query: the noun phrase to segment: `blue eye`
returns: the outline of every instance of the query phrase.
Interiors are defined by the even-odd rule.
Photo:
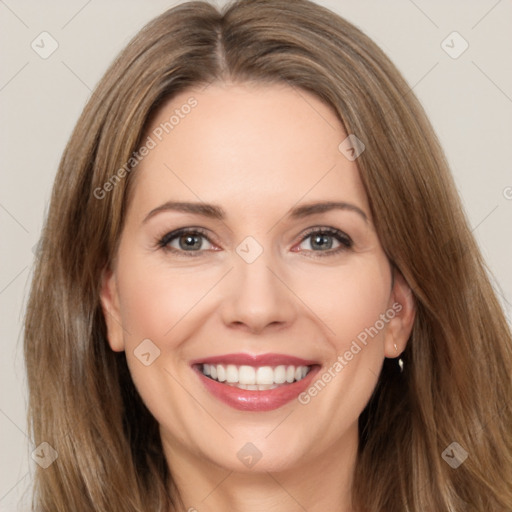
[[[308,247],[303,247],[302,250],[310,251],[318,253],[327,253],[325,254],[317,254],[322,256],[326,255],[336,254],[341,251],[349,249],[353,246],[353,241],[348,235],[336,229],[330,228],[312,228],[302,239],[300,246],[307,242]]]
[[[315,253],[315,256],[330,256],[349,249],[353,246],[353,241],[348,235],[334,228],[330,228],[314,227],[304,234],[298,247],[301,252]],[[193,256],[199,256],[205,251],[217,250],[210,240],[203,229],[199,228],[182,228],[168,233],[158,240],[157,245],[160,248],[180,255]]]
[[[202,230],[197,228],[193,229],[185,228],[168,233],[157,242],[159,247],[177,252],[199,252],[203,250],[211,250],[213,246]]]

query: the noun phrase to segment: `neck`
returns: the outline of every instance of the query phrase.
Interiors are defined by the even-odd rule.
[[[233,512],[295,512],[301,510],[312,512],[353,512],[351,501],[351,491],[357,451],[358,438],[357,425],[354,425],[339,442],[336,446],[330,446],[328,451],[305,457],[295,466],[284,470],[274,471],[257,463],[251,471],[242,472],[220,467],[211,461],[191,453],[181,446],[174,443],[170,443],[162,436],[164,448],[169,467],[184,506],[183,512],[216,512],[220,510],[229,510]]]

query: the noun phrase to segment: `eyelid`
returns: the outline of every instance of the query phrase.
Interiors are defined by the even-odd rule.
[[[324,226],[318,225],[320,226],[315,226],[308,228],[303,232],[301,234],[299,240],[302,241],[308,236],[315,233],[326,233],[334,235],[340,235],[344,237],[348,240],[352,241],[350,236],[341,230],[330,226]]]
[[[351,249],[353,245],[353,240],[349,235],[339,229],[329,226],[314,226],[303,231],[292,247],[292,252],[302,252],[311,253],[317,256],[327,256],[336,254],[339,252]],[[201,227],[187,226],[168,232],[161,236],[157,237],[155,247],[163,249],[176,254],[188,256],[198,256],[205,252],[211,252],[212,249],[203,249],[196,251],[187,251],[174,248],[169,246],[170,242],[185,234],[196,234],[202,236],[211,244],[218,247],[220,246],[209,233],[209,230]],[[309,250],[293,251],[293,247],[297,246],[304,242],[307,238],[316,233],[326,234],[333,237],[340,243],[340,247],[323,251],[315,251]],[[219,249],[213,249],[215,251]]]
[[[316,257],[320,257],[334,255],[340,252],[350,250],[353,246],[354,243],[351,237],[346,233],[339,229],[329,226],[314,226],[302,232],[297,242],[295,242],[294,247],[302,243],[313,234],[320,233],[327,234],[335,238],[340,243],[340,247],[323,251],[315,251],[309,250],[293,251],[298,252],[313,254]]]
[[[212,238],[208,231],[204,228],[192,226],[188,226],[167,232],[163,235],[156,238],[155,247],[161,249],[177,254],[189,256],[196,256],[205,252],[205,250],[193,251],[184,251],[169,246],[170,242],[185,234],[196,234],[203,237],[211,244],[215,246],[219,246]]]

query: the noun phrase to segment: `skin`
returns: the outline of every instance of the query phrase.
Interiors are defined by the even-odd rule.
[[[369,400],[385,357],[398,357],[405,347],[414,320],[414,306],[408,286],[400,275],[394,276],[374,229],[367,197],[356,166],[337,149],[347,135],[333,110],[311,94],[282,85],[215,83],[204,89],[189,89],[163,106],[152,122],[148,135],[193,96],[199,104],[139,163],[115,263],[104,272],[101,298],[107,322],[109,342],[113,351],[125,351],[134,384],[160,426],[166,458],[185,505],[201,511],[351,511],[350,492],[358,442],[357,419]],[[281,353],[319,361],[325,371],[350,348],[352,341],[397,302],[403,307],[306,406],[295,400],[273,411],[247,412],[232,409],[208,393],[189,364],[191,360],[228,353]],[[193,257],[161,248],[157,241],[167,233],[182,227],[202,227],[208,234]],[[215,204],[226,212],[223,220],[168,209],[148,214],[170,200]],[[287,215],[293,207],[322,201],[342,201],[358,207],[368,218],[350,209],[338,209],[292,219]],[[341,244],[330,236],[322,248],[304,233],[311,227],[339,229],[353,240],[352,247],[333,253]],[[235,248],[249,235],[264,249],[252,264],[241,258]],[[146,338],[159,348],[160,354],[149,367],[142,364],[133,351]],[[263,457],[250,469],[236,455],[247,442],[253,442]],[[175,238],[171,246],[180,251],[179,238]]]

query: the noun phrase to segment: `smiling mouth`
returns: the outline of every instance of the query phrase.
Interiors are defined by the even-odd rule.
[[[265,391],[289,385],[299,381],[306,377],[311,370],[313,366],[297,365],[257,366],[226,364],[208,364],[204,363],[196,366],[202,374],[210,379],[223,384],[240,389],[255,391]]]
[[[305,359],[287,354],[267,353],[263,354],[231,353],[203,358],[190,361],[192,369],[196,372],[205,388],[211,395],[232,408],[247,412],[263,412],[277,409],[292,401],[309,386],[322,367],[317,360]]]

